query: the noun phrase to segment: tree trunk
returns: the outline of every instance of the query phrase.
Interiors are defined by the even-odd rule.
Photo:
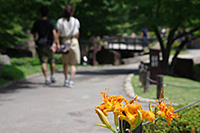
[[[163,60],[162,59],[161,66],[161,73],[164,74],[169,74],[170,71],[168,70],[170,70],[169,67],[170,69],[168,61],[169,59],[169,55],[170,49],[166,49],[164,46],[163,41],[160,35],[160,33],[157,27],[154,27],[154,31],[158,40],[160,44],[161,51]]]
[[[196,35],[198,36],[194,36],[188,39],[186,36],[186,39],[183,41],[182,41],[178,48],[177,47],[176,52],[174,56],[170,65],[170,74],[173,74],[174,66],[176,62],[177,58],[179,54],[183,49],[184,47],[187,43],[188,42],[189,42],[196,39],[196,38],[200,37],[200,35]]]
[[[170,71],[170,68],[168,60],[169,62],[169,54],[167,50],[164,50],[163,55],[163,59],[161,65],[161,69],[162,67],[161,72],[163,75],[168,75]]]
[[[170,65],[170,74],[173,75],[174,66],[178,56],[181,51],[188,41],[186,40],[185,40],[182,42],[181,43],[177,49],[176,48],[176,52],[172,59],[172,61]]]

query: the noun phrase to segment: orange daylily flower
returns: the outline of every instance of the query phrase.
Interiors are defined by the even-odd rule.
[[[138,102],[137,101],[137,97],[135,97],[126,104],[124,108],[123,106],[119,112],[119,118],[124,120],[128,122],[129,122],[129,123],[131,127],[130,129],[135,127],[138,122],[139,117],[138,115],[138,111],[140,111],[142,115],[142,119],[141,117],[142,120],[147,119],[153,122],[154,123],[155,116],[153,112],[149,111],[145,111],[141,109],[141,104],[130,104],[135,102],[134,101]]]
[[[174,118],[177,118],[181,115],[179,114],[174,114],[173,111],[174,113],[174,108],[172,106],[168,106],[166,111],[165,114],[165,118],[167,122],[168,127],[169,126],[171,122]]]
[[[130,129],[136,126],[138,120],[137,117],[138,119],[138,114],[137,113],[133,113],[133,111],[131,112],[129,112],[129,109],[125,107],[123,107],[123,112],[119,112],[119,116],[120,120],[124,120],[128,122],[130,124],[131,128]]]
[[[155,123],[154,119],[155,121],[155,114],[151,111],[147,111],[141,110],[142,116],[142,120],[147,119],[150,121],[152,121],[153,125]]]
[[[163,102],[164,94],[164,89],[162,89],[159,101],[157,99],[156,102],[160,105],[152,105],[150,101],[149,105],[149,109],[151,110],[146,111],[141,109],[141,104],[137,104],[137,96],[136,96],[132,99],[129,101],[124,97],[120,95],[118,96],[110,95],[109,97],[108,93],[108,89],[106,89],[106,93],[102,92],[99,93],[101,94],[103,103],[98,106],[95,107],[96,112],[102,122],[102,124],[96,124],[99,126],[105,127],[115,132],[113,128],[111,126],[106,117],[107,115],[108,117],[108,112],[113,112],[114,116],[114,120],[116,127],[117,131],[119,131],[119,128],[118,119],[127,121],[130,125],[130,127],[129,131],[131,132],[135,130],[142,122],[142,120],[147,119],[150,121],[152,121],[153,125],[155,122],[155,115],[152,111],[152,107],[156,107],[157,111],[155,113],[161,117],[165,118],[167,122],[167,126],[169,126],[171,122],[174,118],[178,118],[180,114],[174,114],[174,109],[171,104],[168,108],[165,102]]]
[[[104,114],[106,116],[108,116],[108,114],[106,113],[114,111],[115,108],[121,106],[123,106],[124,105],[123,100],[126,104],[127,102],[127,100],[122,96],[121,95],[117,96],[112,95],[108,96],[108,94],[103,92],[100,92],[101,96],[102,94],[103,100],[102,98],[103,103],[100,105],[95,107],[95,108],[99,108]]]
[[[167,122],[167,126],[169,126],[171,122],[174,118],[178,118],[180,114],[174,114],[173,111],[174,113],[174,108],[171,106],[173,105],[171,105],[167,107],[165,102],[161,102],[157,101],[155,102],[159,103],[159,106],[157,106],[159,110],[157,111],[157,115],[161,115],[159,116],[165,118]],[[155,105],[154,106],[155,108]]]
[[[136,96],[127,103],[131,103],[130,104],[134,103],[135,100],[137,104],[137,96]]]

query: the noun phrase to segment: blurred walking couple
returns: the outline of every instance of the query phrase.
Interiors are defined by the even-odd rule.
[[[80,62],[80,51],[78,39],[79,37],[79,33],[80,23],[78,19],[74,17],[73,18],[74,13],[74,9],[71,5],[67,5],[64,10],[63,16],[57,20],[57,22],[56,27],[53,22],[48,19],[49,9],[47,6],[42,6],[40,10],[41,15],[41,19],[35,22],[32,29],[32,33],[37,47],[36,49],[41,65],[43,74],[45,79],[45,83],[46,85],[50,85],[51,83],[55,83],[56,81],[54,74],[55,70],[54,55],[55,52],[60,49],[62,43],[63,44],[70,44],[70,49],[68,53],[63,53],[62,56],[63,67],[64,79],[64,86],[70,87],[74,87],[74,79],[76,72],[76,65],[81,63]],[[51,64],[50,65],[50,76],[48,76],[47,69],[47,63]],[[68,75],[68,68],[70,64],[71,66],[70,71],[70,75]]]

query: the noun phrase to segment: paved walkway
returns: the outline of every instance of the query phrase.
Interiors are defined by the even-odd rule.
[[[76,133],[80,132],[87,133],[91,133],[95,132],[97,133],[108,132],[107,129],[95,126],[96,123],[100,123],[100,121],[96,114],[95,115],[94,107],[102,103],[102,98],[99,92],[105,90],[105,88],[110,88],[109,94],[118,95],[122,95],[128,98],[128,97],[123,88],[125,79],[127,75],[131,73],[135,73],[138,67],[138,63],[126,65],[117,66],[95,67],[79,68],[77,74],[75,78],[75,86],[73,89],[64,87],[63,84],[63,75],[61,71],[55,73],[55,75],[57,82],[49,86],[45,86],[43,76],[39,75],[28,79],[28,80],[19,82],[14,84],[10,86],[6,89],[8,91],[1,91],[0,96],[0,123],[2,123],[0,127],[0,132],[3,133]],[[113,125],[113,116],[112,112],[108,118]],[[147,103],[142,103],[144,110],[148,107]]]

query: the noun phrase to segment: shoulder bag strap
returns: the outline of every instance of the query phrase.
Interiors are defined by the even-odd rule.
[[[72,31],[71,31],[71,35],[72,35],[70,40],[72,43],[72,38],[75,36],[73,35],[72,34],[74,32],[76,25],[76,17],[74,20],[74,24],[75,23]]]

